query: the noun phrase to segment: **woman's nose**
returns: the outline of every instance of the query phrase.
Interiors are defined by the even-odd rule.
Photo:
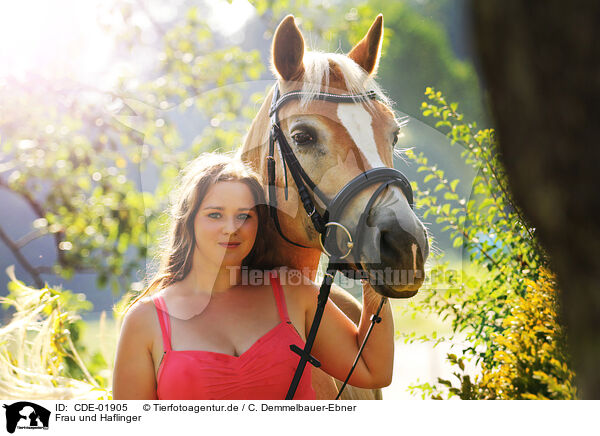
[[[223,233],[228,234],[236,233],[234,232],[237,231],[238,227],[236,224],[234,217],[229,219],[226,219],[223,228]]]

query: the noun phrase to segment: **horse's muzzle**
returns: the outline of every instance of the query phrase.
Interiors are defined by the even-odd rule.
[[[360,262],[363,268],[367,272],[369,281],[375,290],[382,295],[393,298],[409,298],[416,294],[423,283],[425,278],[424,264],[429,253],[429,245],[426,231],[424,227],[416,217],[412,220],[399,220],[396,214],[388,210],[373,213],[369,225],[365,227],[360,250]]]

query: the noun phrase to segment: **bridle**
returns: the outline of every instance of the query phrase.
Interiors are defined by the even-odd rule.
[[[310,354],[336,272],[342,270],[340,261],[346,259],[354,249],[360,250],[361,235],[358,231],[364,227],[371,208],[383,190],[392,184],[399,185],[409,204],[413,208],[413,191],[407,179],[399,170],[386,167],[378,167],[365,171],[351,180],[331,199],[327,198],[306,173],[298,161],[281,128],[278,111],[287,102],[300,99],[308,94],[301,91],[293,91],[280,95],[279,84],[275,84],[269,115],[271,120],[267,161],[269,210],[278,232],[284,240],[298,247],[309,248],[287,238],[280,227],[277,208],[276,186],[275,143],[279,146],[285,185],[285,199],[288,193],[287,167],[296,185],[301,202],[315,229],[320,235],[320,241],[323,251],[330,257],[319,292],[315,315],[303,350],[294,344],[289,347],[301,357],[285,399],[292,399],[299,383],[307,362],[318,368],[322,364]],[[339,221],[342,213],[349,200],[366,188],[380,183],[368,201],[356,227],[356,236]],[[321,92],[311,95],[312,99],[344,104],[349,103],[358,103],[378,98],[374,90],[361,94],[334,94]],[[351,369],[336,399],[340,397],[355,367],[375,323],[380,323],[379,313],[387,298],[382,297],[378,310],[371,318],[371,323]],[[347,239],[345,248],[338,250],[337,229],[341,229]],[[322,215],[317,209],[310,191],[326,206]],[[362,272],[362,265],[354,263],[353,268]]]

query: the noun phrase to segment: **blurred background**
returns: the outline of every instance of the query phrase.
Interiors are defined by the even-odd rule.
[[[384,13],[385,37],[377,80],[395,103],[396,115],[411,117],[396,147],[407,152],[395,162],[417,189],[417,212],[429,228],[434,255],[429,262],[427,283],[415,299],[394,302],[397,340],[394,381],[384,392],[384,399],[456,396],[495,362],[494,335],[506,330],[507,295],[525,296],[526,282],[516,280],[509,271],[537,262],[527,232],[502,189],[502,171],[494,171],[494,139],[485,110],[484,95],[472,57],[471,38],[464,0],[359,1],[355,0],[207,0],[162,2],[157,0],[61,0],[49,1],[0,2],[0,294],[16,301],[24,293],[46,301],[32,290],[45,288],[63,304],[48,303],[46,318],[29,317],[32,322],[43,322],[50,313],[69,313],[60,325],[69,329],[70,346],[56,325],[44,333],[53,346],[36,365],[39,371],[83,381],[109,391],[118,327],[113,312],[127,292],[140,291],[156,267],[157,244],[165,228],[164,211],[175,179],[186,162],[203,152],[236,150],[274,79],[269,69],[270,46],[275,27],[288,14],[294,14],[310,49],[345,53],[361,39],[377,14]],[[37,326],[1,352],[14,366],[33,365],[26,357],[15,358],[16,349],[31,347],[42,330]],[[4,301],[1,324],[8,327],[18,311],[35,311],[33,303],[17,305]],[[14,278],[3,272],[13,264]],[[16,330],[4,327],[3,334],[12,335]],[[5,387],[2,395],[11,395],[11,387]]]

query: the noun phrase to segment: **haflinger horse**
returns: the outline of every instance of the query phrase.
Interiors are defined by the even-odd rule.
[[[373,79],[377,69],[383,35],[383,16],[378,15],[365,37],[346,55],[305,51],[303,37],[291,14],[282,21],[275,32],[272,47],[272,68],[278,82],[269,93],[253,122],[238,155],[262,175],[267,193],[269,133],[273,127],[270,111],[274,91],[282,95],[298,90],[301,97],[292,99],[277,109],[281,130],[302,168],[327,198],[332,199],[349,181],[373,168],[393,167],[393,152],[400,126],[386,97]],[[369,186],[352,196],[344,208],[339,222],[354,234],[360,234],[364,244],[347,259],[349,267],[369,272],[390,270],[407,272],[408,280],[376,282],[372,287],[381,295],[393,298],[407,298],[416,294],[424,279],[424,266],[429,250],[426,229],[411,208],[404,192],[396,185],[390,184],[374,194],[378,186]],[[270,254],[274,263],[298,270],[315,281],[322,249],[318,233],[304,209],[298,191],[288,167],[284,167],[280,148],[275,151],[277,215],[280,231],[273,230]],[[360,322],[361,304],[346,291],[334,284],[329,297],[356,325]],[[319,369],[312,366],[313,386],[319,399],[334,399],[341,384]],[[381,399],[381,391],[349,387],[342,395],[342,399]],[[321,98],[325,93],[340,95],[367,95],[376,97],[342,102]],[[356,228],[369,202],[371,206],[363,228]],[[312,192],[313,203],[322,211],[325,206]]]

